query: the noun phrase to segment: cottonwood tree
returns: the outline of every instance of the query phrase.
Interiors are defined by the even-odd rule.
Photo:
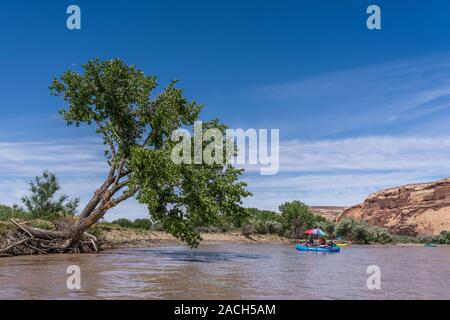
[[[146,206],[153,219],[163,225],[166,231],[194,247],[198,245],[201,237],[195,230],[196,226],[213,224],[223,215],[238,225],[246,216],[246,212],[241,206],[242,198],[250,195],[240,177],[243,171],[226,164],[175,164],[171,159],[172,149],[176,143],[171,138],[172,133],[178,128],[192,128],[203,106],[187,99],[173,81],[157,95],[153,93],[157,86],[157,78],[145,74],[134,66],[116,59],[107,61],[92,60],[83,66],[83,73],[68,71],[50,85],[51,94],[63,98],[66,106],[59,112],[68,125],[93,127],[105,146],[105,158],[110,168],[106,178],[74,222],[59,230],[43,230],[23,225],[13,221],[26,237],[3,247],[0,251],[3,255],[13,253],[26,245],[34,247],[34,252],[76,252],[96,249],[95,238],[87,233],[88,229],[100,220],[112,208],[133,197]],[[227,128],[216,120],[202,124],[204,130],[214,127],[223,132]]]

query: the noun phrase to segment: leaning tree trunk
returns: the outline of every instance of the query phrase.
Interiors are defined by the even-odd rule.
[[[64,253],[94,252],[99,251],[98,239],[87,232],[89,228],[98,222],[106,213],[110,209],[129,198],[135,195],[138,190],[137,186],[131,189],[128,186],[128,179],[129,171],[124,170],[125,164],[125,159],[122,159],[118,164],[112,165],[107,178],[103,184],[95,193],[80,215],[76,220],[61,224],[56,230],[45,230],[28,226],[11,219],[11,221],[17,228],[17,230],[9,233],[0,245],[0,257],[27,254]],[[113,197],[118,194],[116,198]]]

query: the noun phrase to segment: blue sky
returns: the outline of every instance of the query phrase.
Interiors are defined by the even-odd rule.
[[[159,77],[161,86],[176,78],[188,97],[206,105],[202,119],[219,118],[234,128],[280,128],[281,142],[281,172],[273,177],[260,176],[250,170],[245,176],[254,195],[245,205],[274,209],[283,201],[299,199],[315,205],[351,205],[362,201],[368,193],[387,187],[413,182],[421,182],[450,176],[450,141],[448,137],[450,118],[450,23],[450,3],[442,1],[368,1],[358,0],[336,1],[90,1],[14,1],[0,9],[0,103],[2,114],[0,130],[0,202],[10,204],[18,202],[27,189],[27,182],[45,168],[55,172],[60,176],[64,192],[87,199],[106,173],[98,143],[90,130],[66,127],[55,112],[62,106],[61,100],[50,96],[47,88],[52,78],[68,69],[79,70],[81,65],[92,58],[108,59],[117,57]],[[66,27],[66,8],[71,4],[80,5],[82,12],[82,31],[69,31]],[[379,4],[382,14],[382,30],[369,31],[366,27],[366,8],[371,4]],[[112,217],[127,216],[132,218],[145,215],[145,210],[132,202],[115,210]]]

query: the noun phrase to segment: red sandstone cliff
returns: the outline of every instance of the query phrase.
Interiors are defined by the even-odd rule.
[[[435,182],[420,184],[413,184],[384,190],[370,195],[363,203],[344,210],[338,218],[339,221],[347,217],[365,221],[371,224],[387,228],[393,233],[401,235],[427,235],[427,236],[439,234],[443,230],[450,230],[450,178]]]

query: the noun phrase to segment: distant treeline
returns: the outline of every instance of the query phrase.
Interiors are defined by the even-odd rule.
[[[328,238],[340,238],[360,244],[385,244],[393,242],[412,243],[429,243],[450,244],[450,231],[443,231],[440,235],[433,237],[408,237],[391,235],[386,229],[370,225],[364,222],[348,218],[336,223],[312,212],[310,208],[305,204],[299,201],[283,203],[279,208],[280,213],[268,210],[262,210],[254,208],[247,208],[248,217],[246,223],[240,226],[236,226],[230,221],[223,219],[209,227],[198,226],[197,231],[204,233],[241,232],[247,236],[259,234],[274,234],[292,239],[305,239],[305,231],[311,228],[320,228],[328,234]],[[159,231],[164,231],[161,225],[152,223],[150,219],[139,219],[132,221],[125,219],[120,219],[112,222],[112,223],[123,227]]]
[[[306,239],[305,230],[312,228],[319,228],[326,232],[329,238],[340,238],[357,243],[364,244],[378,243],[383,244],[394,242],[399,243],[427,243],[450,244],[450,231],[443,231],[440,235],[433,237],[412,237],[392,235],[386,229],[370,225],[364,222],[346,218],[336,223],[312,212],[309,206],[299,201],[285,203],[279,206],[279,213],[274,211],[251,208],[246,209],[247,213],[247,219],[243,224],[237,225],[221,217],[213,224],[209,226],[197,225],[196,231],[206,233],[240,232],[244,235],[249,236],[259,234],[273,234],[292,239]],[[66,197],[61,198],[54,202],[49,201],[46,197],[38,197],[31,195],[27,208],[23,208],[18,205],[11,206],[0,205],[0,221],[7,221],[13,218],[25,220],[40,220],[38,226],[45,228],[45,221],[53,221],[65,216],[74,215],[74,202],[68,202]],[[137,219],[133,221],[126,219],[114,220],[111,224],[126,228],[157,231],[165,231],[161,224],[153,222],[151,218],[146,219]]]

